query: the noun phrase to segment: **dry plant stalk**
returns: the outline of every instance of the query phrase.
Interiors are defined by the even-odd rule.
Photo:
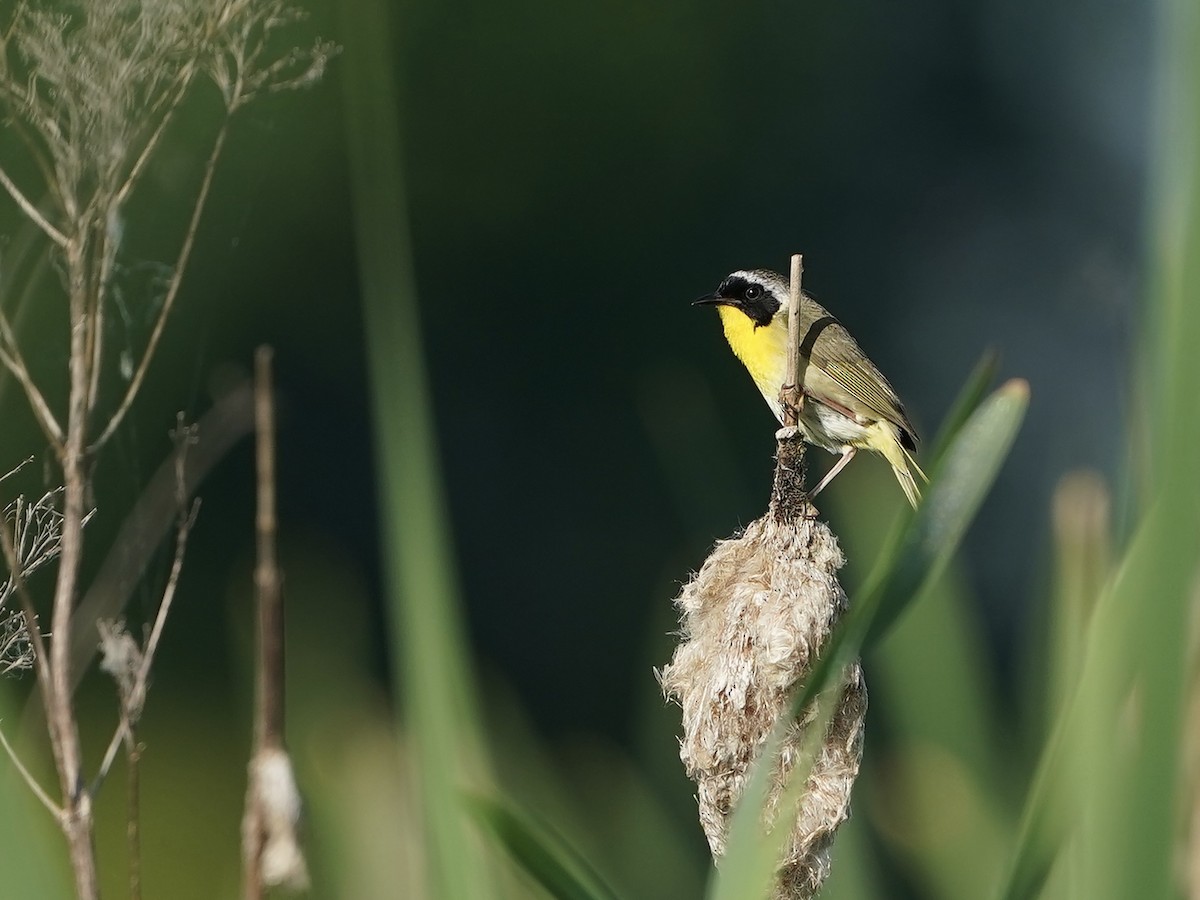
[[[748,774],[780,717],[790,710],[792,697],[806,679],[848,602],[836,576],[844,560],[833,533],[816,519],[804,492],[804,443],[793,427],[779,432],[775,479],[769,512],[734,539],[721,541],[675,601],[681,612],[681,643],[660,676],[665,695],[680,704],[684,723],[679,755],[697,788],[700,820],[715,860],[723,856],[730,817],[744,789]],[[860,765],[867,698],[861,667],[856,662],[844,672],[840,699],[796,810],[780,810],[780,798],[815,713],[811,706],[790,726],[775,765],[763,815],[765,828],[786,827],[791,831],[779,866],[777,899],[813,898],[829,873],[831,844],[837,827],[848,817],[850,793]],[[798,409],[800,391],[794,384],[789,391],[792,410]],[[799,288],[798,265],[793,261],[793,295]]]
[[[95,623],[77,621],[85,522],[96,456],[122,424],[143,386],[183,280],[232,116],[260,96],[313,83],[335,49],[322,41],[307,49],[276,53],[277,33],[300,16],[288,0],[97,0],[64,6],[23,1],[0,12],[0,98],[7,128],[19,137],[32,165],[21,167],[0,159],[0,185],[33,230],[39,231],[53,265],[44,269],[59,274],[58,284],[31,283],[11,295],[61,303],[67,311],[68,385],[65,407],[56,410],[21,348],[9,297],[0,297],[0,363],[22,388],[62,475],[59,559],[45,640],[31,599],[26,595],[10,529],[4,527],[5,554],[28,627],[61,801],[49,804],[67,840],[78,898],[89,900],[98,896],[92,813],[93,793],[103,778],[87,779],[73,702],[72,635],[83,628],[96,640]],[[118,359],[105,345],[109,309],[119,285],[127,209],[186,98],[205,83],[215,88],[226,111],[213,139],[176,252],[149,313],[152,325],[123,382],[116,378]],[[132,736],[124,717],[110,748]]]
[[[253,749],[249,766],[247,792],[242,827],[243,859],[243,895],[246,900],[262,898],[267,887],[281,885],[298,890],[308,886],[307,866],[298,837],[301,803],[290,758],[284,746],[285,699],[285,645],[282,582],[276,554],[275,420],[271,370],[272,350],[263,346],[256,352],[255,404],[256,422],[257,511],[256,515],[257,559],[255,574],[257,616],[256,665],[257,670]]]

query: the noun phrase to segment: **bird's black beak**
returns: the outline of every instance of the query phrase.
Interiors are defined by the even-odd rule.
[[[703,305],[715,305],[730,304],[733,302],[728,298],[716,292],[705,295],[693,301],[692,306]]]

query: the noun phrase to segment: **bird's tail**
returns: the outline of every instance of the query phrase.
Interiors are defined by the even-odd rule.
[[[916,510],[921,498],[920,490],[907,465],[897,466],[893,464],[892,468],[895,475],[910,504]]]
[[[912,507],[917,508],[921,498],[921,493],[912,473],[913,469],[922,480],[928,482],[928,478],[919,466],[910,451],[902,446],[894,430],[894,426],[888,426],[881,422],[887,428],[888,434],[880,436],[878,449],[891,465],[895,476]]]

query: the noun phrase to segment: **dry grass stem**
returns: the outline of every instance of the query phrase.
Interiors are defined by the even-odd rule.
[[[30,374],[18,346],[10,324],[1,307],[0,310],[0,362],[13,376],[24,391],[39,426],[56,452],[61,452],[62,436],[61,426]]]
[[[10,614],[0,613],[0,676],[8,675],[34,668],[34,651],[27,621],[23,610],[18,610]]]
[[[276,554],[275,412],[272,382],[272,350],[263,346],[257,351],[255,384],[257,496],[256,526],[258,558],[255,573],[257,616],[256,666],[257,670],[254,741],[248,773],[248,784],[242,827],[243,855],[243,897],[247,900],[263,898],[267,887],[281,885],[297,890],[308,885],[307,866],[298,837],[301,802],[289,757],[284,746],[285,706],[285,644],[282,581]]]
[[[2,167],[0,167],[0,182],[25,215],[55,243],[61,247],[65,247],[68,239],[42,215],[35,205],[30,202],[11,179]]]
[[[180,517],[172,564],[145,647],[139,647],[120,622],[97,621],[102,658],[101,669],[113,677],[118,689],[121,713],[119,722],[110,740],[91,790],[93,794],[98,790],[111,767],[121,742],[135,742],[135,730],[144,709],[152,669],[161,636],[172,607],[181,574],[189,536],[199,511],[201,501],[195,500]]]
[[[17,754],[4,733],[0,729],[0,742],[11,762],[34,795],[51,814],[57,820],[61,820],[63,813],[62,809],[55,803],[24,765]]]
[[[32,600],[25,587],[25,580],[57,556],[60,547],[62,515],[56,505],[62,489],[56,489],[45,493],[31,503],[20,495],[6,507],[0,519],[0,541],[9,575],[0,584],[0,645],[0,672],[9,672],[23,668],[35,668],[40,681],[48,685],[49,673],[45,666],[45,646]],[[6,615],[5,608],[15,594],[22,608]],[[24,466],[27,459],[0,479],[4,480]]]

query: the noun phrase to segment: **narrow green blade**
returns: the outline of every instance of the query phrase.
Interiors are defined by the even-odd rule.
[[[832,677],[863,651],[873,646],[906,608],[941,573],[957,549],[1011,447],[1028,406],[1029,392],[1026,382],[1014,379],[997,390],[970,416],[938,464],[938,472],[918,510],[905,514],[896,537],[889,543],[867,582],[833,635],[792,709],[800,710],[830,684]]]
[[[934,481],[891,558],[883,560],[884,568],[868,580],[879,585],[873,611],[865,602],[858,607],[872,617],[864,641],[864,650],[875,644],[923,588],[939,576],[959,546],[1009,452],[1028,406],[1029,390],[1026,382],[1014,379],[1000,388],[968,418],[939,461]]]
[[[617,900],[617,896],[603,881],[586,859],[548,826],[535,821],[532,816],[493,798],[477,796],[470,799],[469,806],[478,820],[521,868],[557,900]]]
[[[931,462],[926,468],[931,475],[953,440],[971,416],[986,397],[994,382],[999,368],[999,353],[990,349],[983,353],[964,383],[946,415],[938,432],[925,455]]]
[[[464,637],[434,434],[414,283],[402,171],[399,121],[386,5],[380,0],[353,0],[340,7],[345,70],[346,125],[380,482],[384,564],[390,611],[391,640],[397,696],[403,699],[407,731],[415,753],[414,784],[418,786],[425,832],[429,895],[450,900],[485,900],[495,893],[480,840],[471,828],[461,802],[462,786],[487,780],[473,681]]]

